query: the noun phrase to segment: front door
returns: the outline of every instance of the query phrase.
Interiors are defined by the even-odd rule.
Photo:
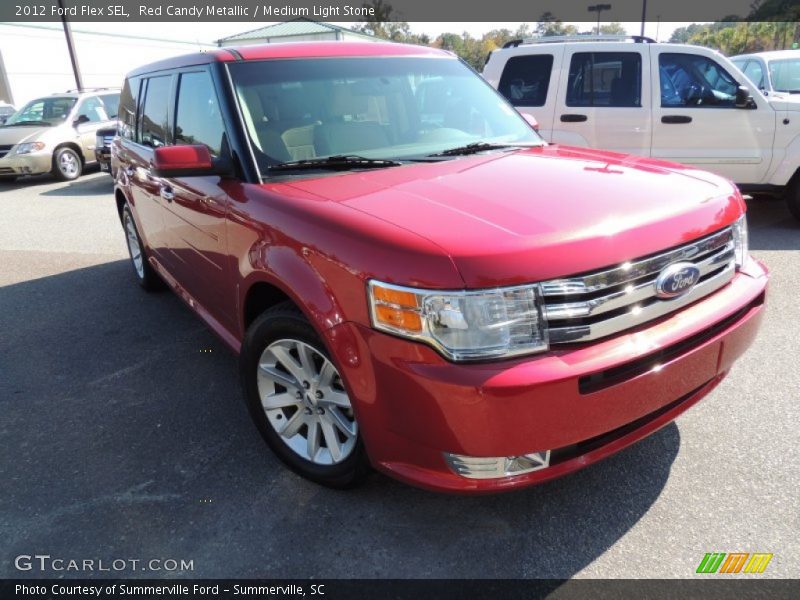
[[[762,95],[757,92],[753,92],[754,108],[736,108],[735,96],[738,86],[749,82],[739,82],[709,53],[706,57],[699,48],[688,53],[671,49],[653,49],[651,59],[653,89],[661,91],[653,97],[653,121],[652,156],[693,166],[714,172],[741,184],[753,184],[762,182],[768,171],[772,156],[776,114]]]
[[[224,181],[218,176],[190,176],[160,180],[160,194],[164,204],[165,230],[175,275],[179,282],[201,305],[201,309],[233,332],[237,326],[235,310],[236,302],[229,280],[230,266],[227,260],[226,217],[228,206],[228,195],[219,187]],[[217,95],[210,73],[205,68],[182,72],[177,75],[175,109],[173,144],[205,145],[216,160],[222,155],[225,132]]]
[[[74,113],[74,124],[78,137],[78,141],[84,158],[87,163],[95,161],[96,131],[103,127],[109,127],[115,124],[107,112],[104,104],[99,97],[93,96],[82,99]]]

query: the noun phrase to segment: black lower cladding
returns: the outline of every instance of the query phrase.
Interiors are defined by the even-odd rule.
[[[609,369],[590,374],[579,379],[579,393],[584,394],[590,394],[604,389],[647,372],[656,366],[670,361],[711,339],[740,320],[752,309],[763,304],[766,296],[762,293],[755,299],[748,304],[732,314],[700,332],[681,341],[640,358]]]

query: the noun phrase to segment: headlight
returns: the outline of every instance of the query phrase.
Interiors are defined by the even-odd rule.
[[[32,153],[41,150],[45,148],[45,142],[30,142],[18,144],[12,148],[11,153],[12,154],[20,155]]]
[[[475,291],[435,291],[396,286],[371,280],[368,291],[373,326],[377,329],[428,343],[449,359],[457,361],[507,357],[544,351],[548,349],[547,328],[542,315],[539,287],[531,285]]]
[[[746,217],[744,214],[740,219],[735,222],[732,229],[733,235],[735,254],[735,262],[738,269],[744,264],[749,250],[748,239],[748,230]]]

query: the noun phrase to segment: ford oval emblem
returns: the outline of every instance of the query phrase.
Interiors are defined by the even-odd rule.
[[[692,263],[685,262],[671,264],[660,272],[655,282],[656,292],[657,297],[664,299],[676,298],[689,292],[696,284],[700,277],[700,270]]]

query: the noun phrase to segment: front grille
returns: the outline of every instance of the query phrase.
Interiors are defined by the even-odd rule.
[[[14,174],[15,172],[13,168],[7,167],[0,167],[0,174]]]
[[[712,293],[730,281],[735,273],[735,255],[732,228],[727,228],[712,235],[665,252],[631,261],[615,267],[575,277],[548,281],[541,285],[551,344],[576,343],[603,338],[667,315]],[[671,299],[661,299],[656,296],[655,280],[664,268],[675,262],[690,262],[700,269],[700,280],[687,294]]]
[[[110,147],[113,141],[114,137],[113,135],[104,135],[102,139],[103,143],[104,146],[109,147]]]
[[[0,145],[0,158],[2,158],[7,155],[13,146],[14,145]]]

